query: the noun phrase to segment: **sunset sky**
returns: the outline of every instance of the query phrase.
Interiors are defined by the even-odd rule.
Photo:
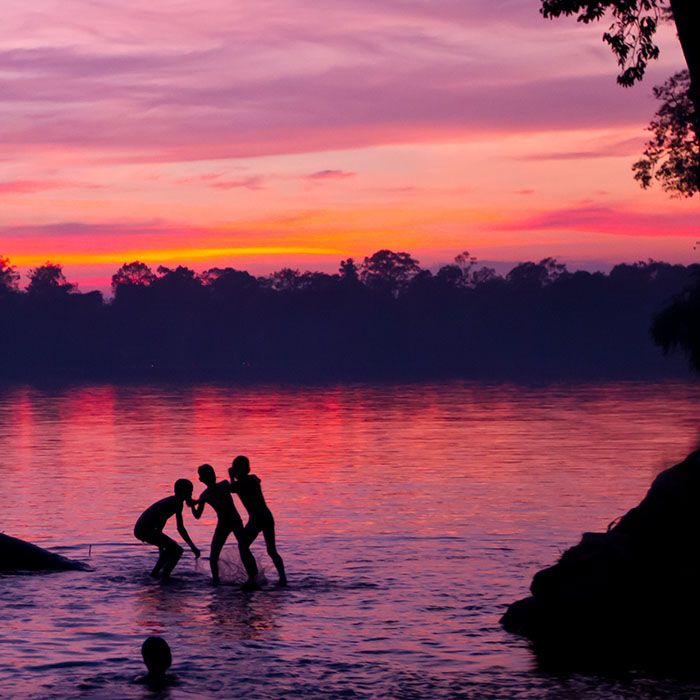
[[[286,266],[334,271],[343,257],[363,258],[381,248],[409,251],[425,266],[448,261],[465,248],[482,261],[522,261],[554,256],[572,266],[605,267],[617,262],[653,258],[686,263],[699,259],[692,246],[700,234],[700,201],[671,199],[658,188],[642,191],[630,173],[647,137],[645,127],[656,108],[650,89],[685,65],[670,25],[658,36],[662,51],[641,86],[626,90],[615,84],[616,64],[600,37],[608,23],[585,27],[572,20],[544,21],[537,0],[204,0],[26,0],[5,14],[0,32],[0,72],[3,128],[0,132],[0,252],[22,271],[50,260],[63,265],[67,276],[84,290],[107,287],[110,275],[123,263],[138,259],[153,266],[185,264],[198,270],[227,265],[261,274]]]

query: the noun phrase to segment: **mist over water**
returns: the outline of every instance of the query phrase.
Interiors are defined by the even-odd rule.
[[[5,389],[0,402],[0,471],[4,492],[0,530],[90,563],[93,571],[0,577],[0,694],[4,697],[154,697],[131,680],[143,670],[139,647],[146,636],[157,633],[169,640],[177,682],[162,697],[535,698],[696,697],[700,685],[645,678],[611,679],[577,675],[551,675],[539,669],[525,642],[504,632],[497,624],[506,604],[525,595],[534,572],[550,564],[585,531],[598,531],[641,499],[657,472],[677,462],[697,446],[699,385],[676,383],[612,383],[532,387],[452,382],[402,385],[341,385],[328,387],[120,386],[109,385]],[[149,504],[171,493],[176,478],[196,479],[196,466],[208,461],[223,479],[233,455],[248,454],[276,520],[278,545],[290,578],[289,589],[274,589],[276,574],[261,539],[252,546],[267,579],[263,592],[242,593],[236,584],[238,556],[231,542],[224,549],[229,585],[211,586],[206,562],[214,521],[208,508],[200,522],[185,513],[185,524],[204,557],[197,563],[187,550],[169,583],[148,578],[156,548],[139,544],[131,534],[135,520]],[[173,521],[165,531],[179,540]]]

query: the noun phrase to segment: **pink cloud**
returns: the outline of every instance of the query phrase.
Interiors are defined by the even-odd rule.
[[[580,68],[564,69],[570,60],[581,67],[591,47],[591,32],[579,32],[580,48],[571,47],[565,24],[544,23],[534,6],[513,0],[483,2],[407,0],[332,0],[300,4],[297,0],[280,0],[264,7],[245,1],[232,5],[221,0],[204,0],[199,10],[164,0],[148,10],[71,0],[72,13],[16,11],[0,49],[4,114],[0,142],[18,154],[62,145],[85,151],[113,151],[115,159],[168,161],[294,153],[419,141],[482,132],[496,133],[643,123],[652,110],[647,88],[623,91],[615,85],[613,61],[609,61],[610,76],[602,77],[594,60],[588,75]],[[36,34],[30,48],[19,48],[10,40],[16,35]],[[596,50],[608,58],[596,31]]]
[[[602,206],[584,206],[580,207],[565,208],[554,211],[546,212],[522,219],[515,219],[505,224],[495,224],[489,227],[493,230],[508,231],[533,231],[537,230],[570,231],[631,236],[676,237],[684,237],[697,238],[700,227],[700,214],[692,212],[668,212],[653,214],[624,211]]]
[[[194,185],[200,185],[212,188],[226,190],[239,188],[243,188],[251,190],[258,190],[265,189],[263,182],[263,178],[259,176],[253,176],[237,180],[223,179],[223,173],[210,173],[175,180],[175,184]]]
[[[367,81],[364,69],[338,68],[319,76],[294,76],[254,82],[235,81],[212,88],[189,86],[156,86],[146,90],[132,84],[112,85],[78,76],[62,84],[54,76],[18,78],[2,88],[4,101],[30,103],[41,96],[52,112],[28,120],[21,110],[8,108],[1,141],[16,146],[42,148],[49,144],[69,145],[83,149],[135,149],[149,154],[168,153],[178,159],[249,156],[424,140],[425,134],[496,133],[639,124],[649,112],[646,94],[622,90],[613,84],[605,86],[598,77],[562,79],[545,78],[508,86],[485,83],[470,85],[468,80],[454,81],[449,75],[438,80],[427,68],[407,82],[397,69],[389,69]],[[88,112],[75,107],[87,99],[94,103]],[[241,104],[254,106],[245,113],[237,113]],[[563,157],[545,154],[534,158]]]
[[[212,187],[225,190],[239,188],[243,188],[251,190],[258,190],[265,189],[262,183],[262,178],[258,177],[251,177],[243,180],[234,181],[230,180],[219,181],[212,184]]]
[[[100,187],[98,185],[56,180],[51,181],[47,180],[14,180],[0,182],[0,193],[13,194],[28,194],[51,190],[64,189],[85,188],[96,189]]]
[[[354,172],[350,172],[339,170],[332,170],[329,169],[325,170],[320,170],[305,176],[306,179],[317,180],[347,179],[355,177],[358,173]]]
[[[198,234],[209,230],[202,227],[190,227],[173,225],[164,221],[122,222],[93,224],[77,221],[68,221],[49,224],[25,225],[12,225],[0,227],[0,233],[3,241],[23,242],[35,239],[43,242],[73,239],[90,239],[93,246],[100,247],[103,241],[106,248],[119,239],[129,239],[133,237],[141,237],[150,241],[161,238],[165,241],[174,235]]]
[[[587,149],[574,151],[564,151],[558,152],[554,151],[531,154],[520,157],[517,160],[532,161],[561,160],[571,160],[605,158],[614,157],[624,157],[640,155],[648,138],[636,137],[609,143],[599,143],[592,145]]]

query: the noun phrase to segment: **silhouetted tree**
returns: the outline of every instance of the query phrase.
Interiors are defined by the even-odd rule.
[[[663,188],[674,196],[691,196],[700,190],[700,144],[692,125],[695,119],[694,106],[689,96],[690,78],[688,70],[677,73],[661,86],[654,87],[654,96],[663,102],[650,123],[649,129],[654,135],[644,151],[644,158],[634,164],[635,177],[644,189],[650,187],[653,179],[658,180]]]
[[[696,372],[700,372],[700,275],[696,271],[694,284],[688,286],[672,300],[668,306],[654,316],[651,330],[654,341],[663,348],[665,354],[676,348],[680,348],[688,358],[690,365]]]
[[[506,278],[508,282],[516,288],[531,287],[535,288],[550,284],[555,281],[562,275],[566,273],[566,265],[558,263],[554,258],[549,257],[542,260],[537,264],[532,262],[528,262],[522,263],[515,267],[508,273]]]
[[[300,281],[299,288],[315,293],[322,293],[330,290],[338,284],[340,280],[340,275],[330,275],[326,273],[317,271],[313,272],[307,271],[300,275]]]
[[[550,283],[554,282],[562,276],[568,274],[567,272],[566,265],[562,263],[558,263],[554,257],[548,257],[541,260],[539,264],[545,268],[547,272],[547,282]]]
[[[130,263],[122,265],[116,273],[112,277],[111,282],[112,290],[116,293],[117,287],[121,285],[126,286],[130,285],[141,286],[147,286],[155,280],[156,276],[147,265],[138,261],[135,261]]]
[[[340,262],[339,271],[340,278],[343,283],[350,285],[355,285],[359,283],[359,275],[358,268],[353,258],[349,258]]]
[[[173,269],[165,266],[160,266],[156,269],[158,274],[156,278],[151,284],[158,289],[161,294],[164,292],[181,295],[189,291],[202,289],[202,281],[195,271],[185,266],[179,266]]]
[[[406,285],[420,270],[418,262],[405,252],[395,252],[385,249],[377,252],[370,257],[366,257],[361,267],[361,280],[368,287],[378,291],[387,292],[395,296],[399,294]]]
[[[212,268],[205,271],[200,276],[204,283],[214,291],[215,295],[221,299],[234,300],[259,288],[259,282],[256,277],[245,271],[228,268]]]
[[[454,257],[454,263],[459,266],[462,270],[467,272],[476,265],[478,259],[467,251],[463,251]]]
[[[118,281],[114,299],[106,305],[99,292],[71,294],[59,266],[48,265],[33,271],[32,291],[0,294],[0,316],[4,333],[0,349],[0,379],[26,380],[37,377],[184,378],[290,380],[459,377],[494,378],[641,377],[683,372],[682,362],[666,362],[648,334],[649,318],[700,269],[652,261],[618,265],[607,275],[580,271],[572,274],[552,258],[517,265],[506,280],[487,268],[475,271],[470,256],[431,274],[407,254],[379,250],[361,269],[367,282],[345,283],[341,274],[290,271],[277,276],[283,287],[274,290],[268,277],[259,279],[241,270],[213,268],[199,275],[187,267],[161,268],[149,285],[137,282],[150,276],[138,266],[115,275]],[[686,325],[675,330],[666,324],[668,343],[674,344],[672,330],[688,350],[698,325],[696,305],[686,303],[676,317]],[[55,293],[38,293],[43,288],[60,290]]]
[[[436,274],[436,278],[443,283],[453,287],[466,286],[466,284],[462,268],[455,264],[449,264],[441,267]]]
[[[472,283],[475,287],[495,280],[498,276],[495,269],[484,266],[472,272]]]
[[[617,59],[621,70],[617,80],[621,85],[629,86],[642,79],[649,61],[658,58],[659,48],[653,41],[659,22],[668,16],[675,22],[679,39],[692,77],[696,79],[698,67],[697,33],[699,10],[696,0],[670,0],[670,13],[666,7],[666,0],[542,0],[541,11],[544,17],[549,18],[576,14],[579,22],[590,23],[599,20],[609,14],[613,21],[608,31],[603,34],[603,39],[610,47]]]
[[[0,256],[0,294],[5,294],[13,291],[17,291],[18,287],[18,283],[20,276],[15,267],[11,265],[9,259],[6,257]]]
[[[506,278],[509,284],[516,288],[530,287],[537,288],[541,287],[547,282],[547,272],[544,266],[531,262],[524,262],[514,267],[507,273]]]
[[[284,268],[271,274],[271,276],[273,289],[280,291],[294,291],[298,289],[302,286],[302,277],[298,269]]]
[[[443,284],[454,287],[466,287],[472,285],[471,270],[476,264],[477,258],[471,255],[467,250],[455,256],[453,264],[445,265],[439,269],[436,276],[437,280]]]
[[[695,144],[700,143],[700,43],[697,38],[700,25],[700,2],[696,0],[669,0],[670,12],[665,5],[665,0],[542,0],[541,12],[546,18],[558,17],[562,15],[576,15],[579,22],[588,23],[599,20],[609,14],[614,22],[609,30],[603,34],[603,40],[608,43],[616,57],[621,70],[617,81],[624,86],[630,86],[642,79],[649,61],[658,58],[659,48],[654,42],[654,36],[660,21],[667,17],[674,21],[689,73],[689,86],[686,94],[694,109],[685,111],[693,131]],[[695,180],[700,183],[700,171]],[[638,179],[644,184],[644,177]]]
[[[42,266],[29,270],[30,281],[27,290],[30,295],[36,296],[40,296],[62,294],[67,294],[73,292],[77,286],[66,279],[61,265],[48,262]]]

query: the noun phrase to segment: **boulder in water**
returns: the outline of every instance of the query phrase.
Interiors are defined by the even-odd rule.
[[[695,451],[680,463],[658,475],[644,499],[603,533],[585,533],[579,543],[565,552],[556,564],[537,573],[531,584],[531,596],[511,604],[501,621],[505,629],[529,638],[542,662],[582,669],[673,671],[684,672],[697,667],[700,640],[700,451]]]
[[[0,571],[6,572],[13,571],[34,571],[85,570],[89,568],[86,564],[56,554],[30,543],[4,534],[0,534]]]

